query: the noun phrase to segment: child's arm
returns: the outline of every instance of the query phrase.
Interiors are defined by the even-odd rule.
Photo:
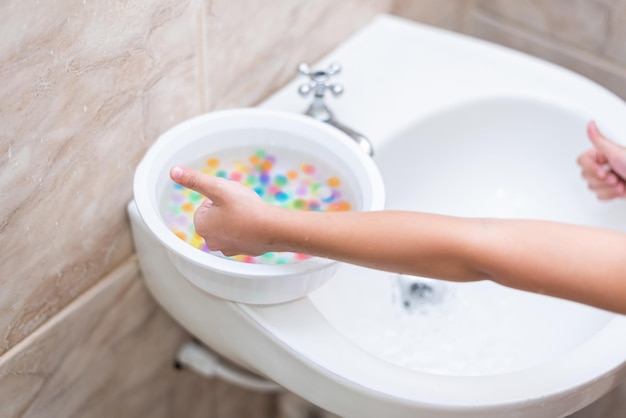
[[[231,255],[241,253],[256,255],[269,251],[295,251],[389,271],[456,281],[491,280],[510,287],[567,299],[626,314],[626,234],[608,230],[539,221],[472,219],[401,211],[323,213],[285,210],[265,203],[251,190],[234,182],[204,175],[189,169],[177,167],[172,169],[171,176],[174,181],[209,197],[196,212],[195,223],[198,234],[204,237],[209,248]]]

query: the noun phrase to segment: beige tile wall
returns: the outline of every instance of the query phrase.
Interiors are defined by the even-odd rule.
[[[129,259],[112,274],[100,281],[66,308],[11,349],[0,358],[0,387],[2,417],[72,417],[143,416],[169,417],[172,411],[188,403],[194,406],[186,411],[188,417],[206,417],[206,410],[213,400],[210,382],[189,373],[177,373],[171,363],[180,342],[187,337],[184,331],[174,325],[171,319],[158,308],[147,292],[138,274],[138,267],[135,259]]]
[[[276,406],[272,396],[251,394],[220,382],[203,381],[187,372],[174,372],[171,366],[175,349],[188,336],[152,302],[138,275],[124,206],[130,200],[133,171],[143,154],[160,133],[184,119],[212,109],[254,105],[295,75],[295,66],[302,60],[315,61],[379,12],[389,10],[391,0],[293,0],[135,0],[127,1],[61,0],[54,2],[30,0],[19,2],[0,2],[0,317],[0,414],[4,417],[164,416],[271,417]]]
[[[132,245],[123,206],[130,200],[132,174],[139,159],[157,135],[172,124],[200,112],[201,103],[195,86],[199,83],[195,24],[198,12],[191,1],[167,0],[136,2],[65,1],[38,3],[38,1],[0,2],[0,128],[0,231],[2,246],[0,257],[0,354],[11,348],[132,254]]]
[[[501,0],[395,0],[393,10],[394,14],[421,22],[468,34],[526,52],[573,70],[601,84],[626,99],[626,0],[541,0],[523,1]]]
[[[422,23],[459,32],[465,32],[470,22],[471,12],[475,7],[476,0],[395,0],[392,9],[392,13],[399,16]]]
[[[4,416],[58,416],[269,417],[275,412],[274,398],[235,389],[221,382],[205,381],[187,372],[174,372],[170,366],[176,347],[189,336],[159,310],[143,287],[132,252],[132,245],[124,207],[131,198],[132,172],[143,154],[160,133],[180,121],[204,111],[226,107],[254,105],[294,76],[294,68],[300,60],[315,61],[379,12],[388,11],[426,23],[464,32],[527,51],[582,72],[625,97],[624,69],[626,37],[624,21],[626,0],[548,0],[531,2],[455,0],[290,0],[145,0],[98,2],[93,0],[44,2],[28,0],[20,2],[0,2],[0,353],[0,408]],[[623,390],[617,390],[609,405],[623,405]]]
[[[207,3],[207,49],[210,63],[207,74],[210,102],[209,109],[255,104],[296,76],[295,69],[301,61],[314,62],[364,24],[370,21],[376,14],[390,9],[391,0],[309,0],[287,1],[238,0],[234,1],[221,0]]]
[[[517,49],[550,61],[575,71],[597,82],[626,99],[626,0],[542,0],[515,2],[504,0],[480,0],[471,13],[468,33],[473,35]]]

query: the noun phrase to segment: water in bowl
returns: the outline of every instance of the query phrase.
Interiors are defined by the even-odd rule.
[[[291,149],[272,147],[242,147],[223,150],[189,165],[206,174],[233,180],[253,189],[265,202],[288,209],[316,211],[348,211],[352,209],[355,201],[351,190],[338,172],[322,161]],[[225,258],[220,252],[211,251],[202,238],[194,231],[193,214],[204,198],[201,194],[171,182],[162,195],[161,213],[166,224],[174,234],[197,249]],[[297,262],[311,257],[305,254],[271,252],[256,257],[245,255],[226,257],[235,261],[260,264],[283,264]]]

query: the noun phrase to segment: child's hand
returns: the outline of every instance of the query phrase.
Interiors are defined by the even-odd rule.
[[[175,166],[170,171],[170,178],[180,185],[196,191],[206,197],[195,213],[194,218],[196,233],[204,238],[209,249],[221,252],[228,256],[242,254],[256,256],[269,251],[268,247],[272,242],[270,220],[275,212],[281,210],[264,202],[254,191],[236,182],[217,177],[205,175],[194,170],[185,167]]]
[[[582,175],[586,180],[590,189],[595,192],[599,200],[609,200],[618,197],[626,197],[626,148],[619,146],[602,135],[597,128],[594,122],[590,122],[587,131],[588,136],[594,147],[580,156],[577,161],[582,169]]]

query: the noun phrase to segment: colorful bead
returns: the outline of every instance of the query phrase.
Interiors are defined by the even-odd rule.
[[[262,184],[266,185],[271,181],[271,177],[267,173],[263,173],[259,176],[259,180]]]
[[[261,163],[261,170],[264,172],[268,172],[272,169],[274,164],[270,161],[266,160]]]
[[[275,199],[280,202],[284,202],[288,200],[289,196],[285,192],[281,191],[280,191],[275,194]]]
[[[313,165],[309,164],[304,164],[302,165],[301,166],[301,171],[307,174],[311,175],[315,173],[315,168]]]
[[[288,180],[286,176],[282,175],[278,175],[274,177],[274,184],[279,187],[281,187],[285,186],[288,182]]]
[[[203,196],[201,194],[194,191],[190,193],[189,198],[191,202],[198,202],[202,200],[203,198]]]
[[[300,198],[298,199],[293,200],[292,205],[292,209],[298,210],[302,210],[306,208],[306,201],[303,199]]]
[[[329,188],[324,186],[317,188],[317,195],[320,199],[325,200],[331,198],[332,198],[333,191]]]
[[[330,177],[327,181],[327,185],[332,188],[339,187],[339,186],[341,183],[340,179],[336,177]]]
[[[246,175],[246,180],[245,180],[248,186],[252,186],[256,184],[258,180],[254,175],[250,174],[247,177]]]

